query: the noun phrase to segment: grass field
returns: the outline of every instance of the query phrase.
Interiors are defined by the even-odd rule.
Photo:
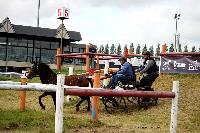
[[[157,106],[152,106],[145,110],[141,108],[136,104],[129,104],[127,110],[122,112],[117,112],[112,114],[108,114],[105,110],[102,102],[100,102],[99,121],[94,123],[91,120],[91,113],[86,113],[83,109],[79,112],[75,112],[75,105],[77,102],[78,97],[70,103],[65,102],[64,111],[64,132],[67,133],[115,133],[119,132],[126,133],[169,133],[170,119],[171,103],[171,99],[159,99]],[[38,96],[43,92],[28,91],[26,99],[26,109],[23,113],[19,111],[19,101],[20,91],[0,90],[0,133],[54,133],[54,117],[55,111],[51,97],[47,97],[43,99],[43,102],[46,106],[46,111],[40,109],[38,102]],[[164,74],[159,77],[155,82],[153,86],[156,91],[164,90],[165,91],[171,91],[173,81],[176,80],[180,82],[179,108],[178,113],[177,133],[199,133],[200,131],[200,75],[188,75],[168,74]],[[38,78],[34,78],[36,79],[30,80],[30,82],[38,82]],[[1,76],[0,80],[11,80],[8,78],[2,78]],[[12,80],[18,81],[21,79],[13,79]]]

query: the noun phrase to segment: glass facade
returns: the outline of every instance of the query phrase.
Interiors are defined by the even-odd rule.
[[[7,61],[12,61],[27,62],[31,62],[31,63],[37,59],[37,61],[41,60],[41,62],[46,63],[56,64],[56,55],[57,49],[59,46],[59,42],[53,42],[43,41],[31,40],[23,39],[0,37],[0,60],[4,60],[5,61],[7,56]]]
[[[0,37],[0,60],[5,60],[6,58],[6,38],[4,37]]]

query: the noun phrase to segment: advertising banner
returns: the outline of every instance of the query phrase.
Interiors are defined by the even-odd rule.
[[[178,73],[182,74],[180,73],[189,74],[198,74],[196,73],[200,74],[200,57],[191,57],[175,56],[169,56],[171,57],[165,56],[161,56],[160,71],[160,73]]]

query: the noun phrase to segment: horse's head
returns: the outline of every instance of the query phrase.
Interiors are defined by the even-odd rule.
[[[40,70],[39,65],[38,63],[33,63],[32,67],[30,69],[29,67],[28,74],[26,75],[28,79],[32,79],[32,78],[37,76],[38,74],[39,76],[39,70],[40,72],[39,68]]]

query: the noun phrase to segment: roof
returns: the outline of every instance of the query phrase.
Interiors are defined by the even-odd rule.
[[[38,36],[51,37],[55,37],[57,30],[55,29],[44,28],[36,27],[29,26],[17,25],[13,25],[13,27],[17,35],[18,34],[33,35]]]
[[[49,37],[53,37],[53,38],[55,37],[57,33],[57,29],[42,28],[40,27],[25,26],[21,25],[13,25],[13,27],[16,33],[17,34],[32,35],[36,36]],[[70,31],[68,31],[69,37],[70,35],[70,40],[78,41],[82,40],[80,32]]]
[[[2,23],[0,23],[0,27],[1,31],[0,32],[3,32],[12,33],[25,35],[32,36],[44,37],[51,38],[57,38],[57,33],[58,35],[60,31],[61,33],[61,29],[60,28],[56,29],[45,28],[39,27],[26,26],[20,25],[11,24],[11,23],[8,17],[4,19]],[[64,28],[65,32],[69,35],[68,38],[64,38],[64,39],[72,41],[78,41],[82,40],[80,32],[72,31],[67,31],[65,27]],[[12,32],[10,32],[11,30],[9,29],[13,29]],[[4,27],[2,30],[1,27]],[[9,25],[10,27],[7,26]],[[7,30],[4,30],[5,29]]]

